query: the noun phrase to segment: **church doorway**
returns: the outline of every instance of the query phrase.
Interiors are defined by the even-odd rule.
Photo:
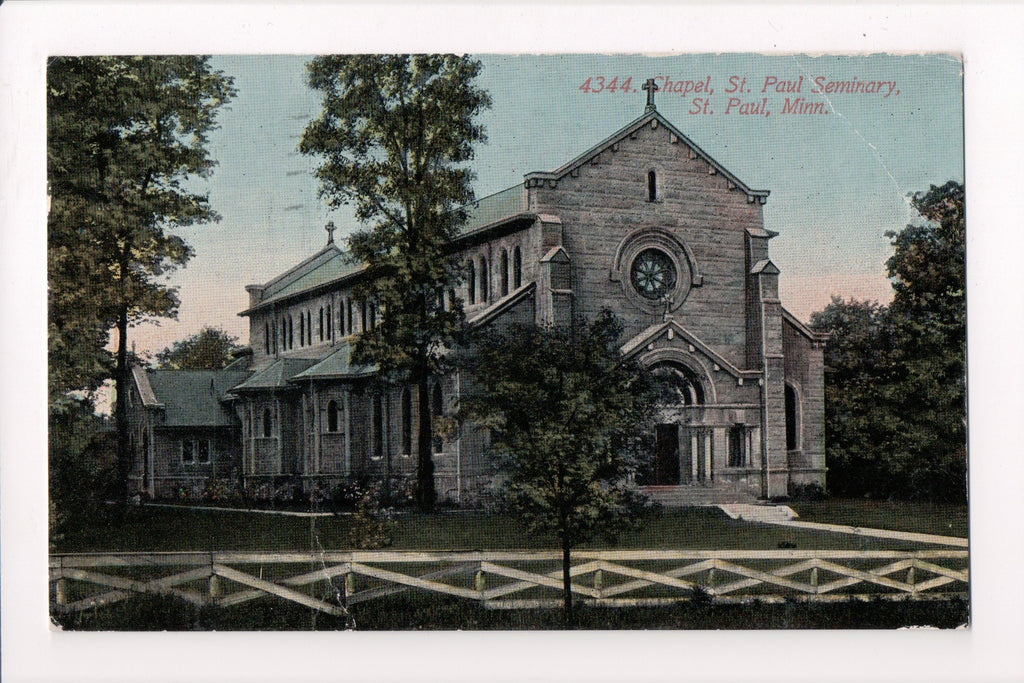
[[[679,427],[674,424],[658,424],[655,430],[655,456],[653,484],[658,485],[676,485],[680,484]]]

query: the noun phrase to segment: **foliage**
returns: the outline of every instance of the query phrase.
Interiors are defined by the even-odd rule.
[[[830,489],[839,494],[954,502],[966,500],[966,347],[964,187],[951,181],[910,199],[926,222],[889,235],[895,251],[886,264],[894,287],[894,300],[888,308],[869,302],[843,301],[835,297],[825,310],[812,316],[812,328],[832,333],[825,352],[826,373],[826,440],[828,450]]]
[[[603,312],[592,324],[579,319],[567,328],[526,326],[491,331],[477,344],[470,370],[479,390],[468,398],[466,416],[483,429],[489,430],[495,450],[506,453],[502,468],[507,502],[535,532],[555,532],[563,552],[563,576],[566,626],[572,627],[573,613],[568,571],[570,549],[598,534],[610,536],[635,521],[642,507],[643,495],[633,483],[654,408],[654,385],[635,363],[621,360],[616,344],[622,329],[610,312]]]
[[[321,195],[331,207],[352,203],[359,219],[373,223],[371,228],[357,233],[349,240],[352,254],[368,266],[372,275],[357,288],[357,294],[384,314],[378,325],[361,336],[354,351],[357,361],[377,364],[386,381],[409,381],[418,387],[418,502],[422,510],[432,509],[435,499],[428,378],[442,376],[451,366],[450,350],[459,336],[464,320],[461,302],[451,295],[459,279],[458,266],[446,259],[446,250],[466,217],[461,207],[472,201],[472,173],[464,164],[473,158],[474,146],[485,141],[484,131],[474,118],[491,103],[488,95],[473,84],[482,65],[465,57],[437,55],[353,55],[316,57],[307,66],[309,86],[323,94],[322,112],[305,130],[299,150],[323,160],[316,173],[321,182]]]
[[[48,63],[47,81],[48,133],[48,181],[51,203],[48,224],[51,398],[60,398],[68,390],[95,386],[109,371],[111,364],[104,349],[111,327],[117,330],[116,370],[119,496],[125,497],[129,464],[126,402],[128,362],[128,328],[151,316],[174,316],[178,303],[176,292],[165,284],[164,275],[187,262],[192,252],[180,236],[170,233],[172,229],[218,219],[206,196],[195,191],[191,179],[208,175],[215,164],[206,151],[207,135],[214,128],[216,111],[234,95],[231,79],[211,69],[208,58],[199,56],[139,57],[52,57]]]
[[[183,340],[179,340],[156,354],[157,366],[164,369],[189,370],[221,370],[233,361],[232,354],[242,348],[237,342],[238,338],[221,329],[207,326],[197,333]]]

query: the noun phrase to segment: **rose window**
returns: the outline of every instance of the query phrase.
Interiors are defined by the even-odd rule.
[[[673,261],[666,253],[657,249],[645,249],[633,261],[630,271],[631,283],[638,294],[647,299],[658,300],[674,289],[677,278],[677,272]]]

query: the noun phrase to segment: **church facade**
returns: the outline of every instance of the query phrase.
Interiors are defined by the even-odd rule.
[[[748,187],[659,114],[651,102],[643,115],[558,169],[526,174],[522,183],[477,201],[451,251],[467,273],[459,294],[471,327],[526,322],[562,324],[610,309],[624,326],[622,354],[647,366],[668,390],[658,413],[647,485],[657,492],[675,492],[683,502],[724,502],[788,496],[805,486],[825,486],[823,427],[823,339],[782,308],[778,292],[779,271],[769,256],[769,243],[776,234],[764,228],[762,209],[769,192]],[[221,409],[232,416],[223,445],[222,473],[229,470],[247,483],[294,481],[326,490],[345,480],[413,477],[418,446],[416,386],[380,389],[372,368],[352,363],[354,339],[380,319],[373,303],[356,299],[353,289],[367,271],[330,240],[324,249],[267,283],[248,286],[251,355],[243,369],[233,365],[231,386],[218,393],[205,376],[195,391],[214,392]],[[137,371],[133,424],[137,486],[150,496],[164,495],[180,482],[213,475],[198,467],[196,447],[172,446],[190,440],[188,425],[162,426],[161,399],[149,380],[157,371]],[[433,441],[438,498],[469,506],[479,500],[494,476],[487,435],[467,424]],[[433,418],[451,413],[473,380],[464,372],[433,379],[429,401]],[[173,460],[191,456],[191,475]]]

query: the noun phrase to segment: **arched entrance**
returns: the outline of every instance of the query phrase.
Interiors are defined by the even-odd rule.
[[[690,368],[682,363],[671,360],[663,360],[652,365],[650,371],[656,382],[658,409],[654,438],[654,449],[648,485],[671,486],[710,480],[710,454],[707,448],[711,435],[700,426],[700,408],[705,402],[705,390],[697,374]]]

